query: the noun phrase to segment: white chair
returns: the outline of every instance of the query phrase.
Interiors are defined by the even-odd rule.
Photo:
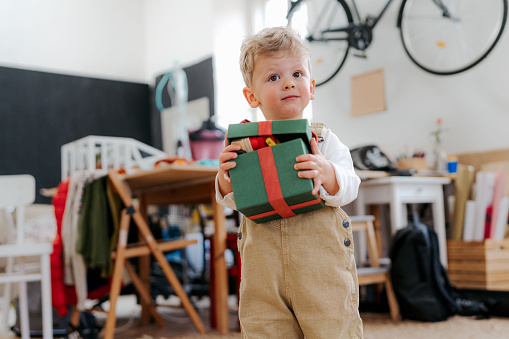
[[[41,281],[42,312],[43,318],[43,339],[53,339],[53,331],[51,289],[50,255],[54,249],[51,243],[26,243],[24,237],[25,207],[33,203],[35,199],[35,178],[30,175],[5,175],[0,177],[0,209],[6,217],[8,235],[6,244],[0,244],[0,259],[6,258],[5,272],[0,273],[0,284],[4,284],[4,290],[1,311],[2,317],[0,327],[0,331],[8,332],[8,317],[12,296],[12,283],[18,283],[19,289],[19,298],[21,333],[23,339],[30,338],[27,292],[27,281]],[[26,257],[39,257],[39,264],[33,271],[26,262]],[[15,222],[12,216],[15,212]]]

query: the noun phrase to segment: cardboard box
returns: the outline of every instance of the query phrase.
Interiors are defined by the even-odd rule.
[[[481,289],[499,291],[509,291],[509,239],[498,240],[487,239],[481,242],[467,242],[459,240],[449,240],[447,243],[448,267],[448,273],[452,284],[459,288],[470,289]]]
[[[398,169],[408,169],[423,170],[427,170],[429,169],[427,165],[426,160],[423,158],[414,157],[412,158],[408,158],[397,161],[396,165]]]
[[[244,215],[257,223],[261,223],[319,209],[324,207],[324,203],[318,195],[312,195],[313,183],[312,179],[304,179],[297,176],[298,171],[294,170],[295,158],[310,151],[310,141],[312,136],[307,119],[293,120],[269,121],[257,123],[247,123],[230,125],[228,131],[228,138],[230,142],[241,138],[259,136],[275,136],[281,143],[271,147],[265,147],[254,151],[239,155],[236,160],[237,166],[229,171],[237,208]]]

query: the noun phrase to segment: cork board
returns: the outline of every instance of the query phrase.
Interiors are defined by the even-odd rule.
[[[384,111],[386,110],[384,82],[384,74],[383,69],[379,69],[351,77],[351,112],[352,116],[357,116],[372,113]]]

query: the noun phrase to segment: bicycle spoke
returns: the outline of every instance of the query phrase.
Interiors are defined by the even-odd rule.
[[[348,7],[342,2],[335,0],[315,0],[311,1],[302,1],[297,3],[288,14],[288,23],[300,32],[304,37],[310,52],[311,71],[316,81],[316,86],[321,85],[328,81],[337,73],[344,63],[348,54],[349,43],[348,30],[352,17]]]
[[[443,31],[443,28],[448,24],[445,22],[441,22],[443,23],[439,26],[434,27],[432,31],[427,30],[423,30],[420,32],[416,34],[417,33],[413,33],[409,38],[414,43],[421,41],[430,36],[430,33],[441,32]]]
[[[468,63],[469,58],[466,57],[471,57],[475,55],[475,53],[473,49],[469,46],[464,38],[464,34],[463,34],[461,25],[455,25],[456,27],[456,31],[458,40],[460,43],[461,50],[464,52],[462,54],[464,63]]]
[[[405,50],[413,62],[423,69],[435,74],[454,74],[469,69],[484,59],[498,41],[507,18],[507,0],[492,0],[486,1],[476,0],[408,0],[402,4],[401,36]]]
[[[312,36],[318,31],[319,33],[320,29],[317,27],[323,23],[318,20],[314,23],[312,30],[310,31],[310,35]],[[329,13],[329,8],[331,5],[332,4],[328,3],[328,6],[324,6],[320,12],[319,15],[320,18],[324,16],[328,11]]]
[[[441,60],[445,59],[444,58],[444,54],[443,52],[439,52],[438,54],[437,52],[437,56],[435,60],[434,65],[436,67],[442,64],[442,62]]]

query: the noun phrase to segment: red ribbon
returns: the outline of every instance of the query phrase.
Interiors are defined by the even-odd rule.
[[[283,218],[294,216],[295,214],[284,200],[281,188],[273,154],[271,147],[265,147],[258,150],[258,154],[263,178],[269,202],[275,212]],[[262,136],[265,135],[272,135],[272,120],[258,122],[258,135]]]
[[[265,136],[272,135],[272,121],[270,120],[266,121],[263,121],[258,123],[258,135],[261,136]]]
[[[308,201],[301,203],[300,203],[288,206],[293,210],[309,206],[320,203],[321,202],[321,198],[319,196],[318,198]],[[249,219],[252,220],[256,220],[265,217],[271,216],[277,213],[274,209],[273,211],[264,212],[262,213],[250,216],[245,216]]]
[[[266,147],[258,150],[259,159],[265,186],[269,202],[276,212],[278,214],[283,218],[294,216],[295,214],[285,201],[282,192],[273,154],[271,147]]]

